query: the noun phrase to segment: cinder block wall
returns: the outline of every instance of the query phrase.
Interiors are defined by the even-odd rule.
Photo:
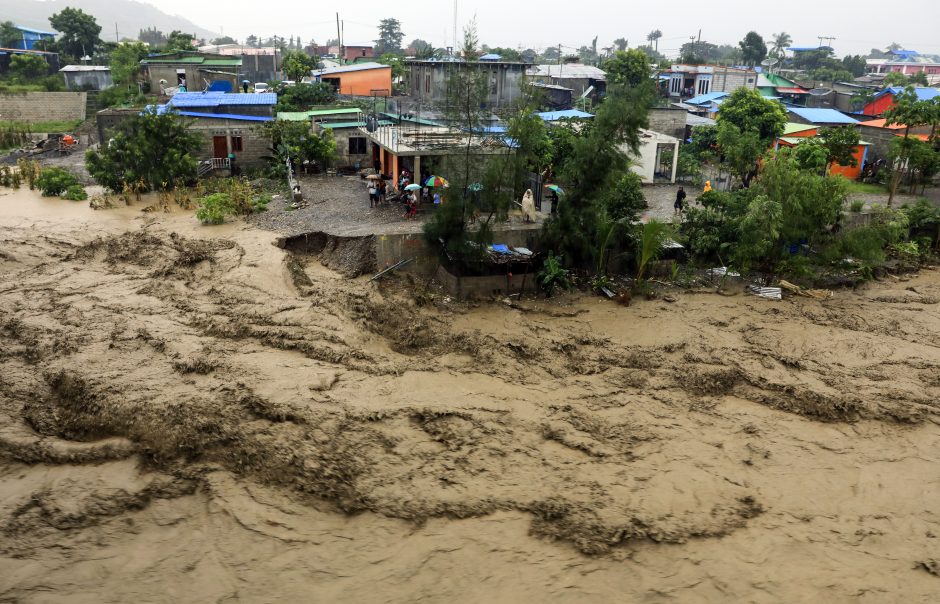
[[[25,93],[10,93],[0,94],[0,120],[7,120],[29,122],[75,120],[85,120],[86,114],[87,92],[27,92]]]
[[[681,140],[684,139],[687,117],[687,111],[681,108],[667,107],[657,107],[650,110],[649,115],[649,130],[678,138]]]

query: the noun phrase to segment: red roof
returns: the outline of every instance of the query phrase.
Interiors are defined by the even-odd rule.
[[[800,88],[793,88],[779,87],[775,89],[778,93],[785,94],[808,94],[807,90]]]

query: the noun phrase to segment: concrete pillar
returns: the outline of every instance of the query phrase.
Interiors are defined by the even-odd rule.
[[[413,179],[415,183],[424,185],[420,182],[421,176],[421,156],[414,156],[414,170]]]
[[[675,184],[676,180],[678,163],[679,151],[680,144],[677,141],[674,146],[672,166],[671,183]]]

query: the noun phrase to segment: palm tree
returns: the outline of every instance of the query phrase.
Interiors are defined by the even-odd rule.
[[[653,45],[655,42],[655,50],[658,54],[658,41],[663,35],[662,31],[657,29],[652,31],[648,34],[646,38],[649,42],[650,49],[653,49]]]
[[[782,32],[773,34],[773,44],[770,53],[771,56],[778,58],[782,58],[784,55],[785,49],[790,47],[792,44],[792,38],[787,32]]]
[[[623,51],[627,50],[628,45],[628,41],[624,38],[619,38],[613,41],[615,46],[618,51]]]

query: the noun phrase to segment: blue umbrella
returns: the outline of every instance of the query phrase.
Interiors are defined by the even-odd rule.
[[[547,185],[546,189],[547,188],[552,191],[559,195],[565,194],[563,190],[560,186],[552,184],[553,185]]]

